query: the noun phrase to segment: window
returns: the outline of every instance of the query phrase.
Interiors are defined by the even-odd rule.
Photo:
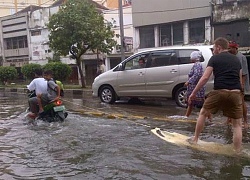
[[[154,31],[154,26],[149,26],[151,27],[141,27],[139,28],[140,40],[140,48],[146,48],[155,47]]]
[[[28,47],[27,36],[20,36],[18,37],[8,38],[4,39],[4,41],[6,49],[13,49],[26,48]]]
[[[128,61],[126,62],[125,66],[125,70],[135,69],[139,69],[147,67],[147,63],[149,62],[147,62],[150,57],[150,54],[148,53],[146,54],[141,54],[135,57],[134,57]],[[143,60],[143,64],[140,64],[139,61],[140,59],[140,61]]]
[[[31,32],[31,36],[37,36],[41,35],[41,30],[32,30]]]
[[[178,54],[179,64],[187,64],[192,63],[190,60],[190,54],[194,51],[200,51],[196,49],[181,49],[183,50],[178,50]],[[204,59],[202,55],[200,62],[204,62]]]
[[[160,46],[170,46],[172,45],[171,30],[171,25],[162,25],[164,26],[160,26]]]
[[[6,45],[6,49],[14,49],[12,47],[12,43],[11,39],[8,39],[5,41]]]
[[[190,21],[189,24],[189,38],[190,43],[203,43],[205,40],[205,21],[203,20],[198,20],[196,21]]]
[[[167,51],[163,51],[155,52],[153,53],[151,59],[152,57],[151,62],[151,67],[170,66],[168,65],[177,65],[178,63],[177,57],[175,52],[171,50]]]
[[[184,42],[183,27],[183,23],[177,23],[173,24],[173,43],[174,45],[183,44]]]
[[[12,39],[12,43],[13,47],[12,45],[13,49],[18,49],[18,42],[17,38],[14,38]]]

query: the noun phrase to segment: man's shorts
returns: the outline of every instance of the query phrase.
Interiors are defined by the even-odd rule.
[[[242,118],[243,114],[242,105],[242,92],[233,90],[220,89],[222,90],[214,90],[209,93],[208,94],[203,105],[203,108],[210,111],[213,114],[217,113],[220,110],[222,110],[224,116],[231,118],[236,119]]]

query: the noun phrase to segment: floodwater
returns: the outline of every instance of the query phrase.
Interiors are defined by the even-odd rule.
[[[106,105],[90,99],[81,99],[73,97],[66,98],[65,102],[66,106],[69,110],[69,115],[65,122],[59,123],[47,123],[38,121],[34,124],[28,122],[24,117],[27,104],[26,96],[15,93],[6,93],[0,92],[0,179],[38,179],[55,180],[53,179],[83,180],[87,179],[94,180],[111,180],[115,179],[120,180],[126,179],[133,180],[200,179],[228,179],[250,179],[250,158],[232,157],[207,153],[184,147],[180,147],[166,142],[157,137],[149,131],[156,126],[167,130],[171,130],[192,136],[196,124],[193,122],[176,121],[174,117],[172,121],[157,121],[150,118],[134,120],[126,119],[110,119],[99,117],[87,117],[76,114],[73,110],[77,108],[94,109],[101,111],[144,115],[150,117],[155,115],[162,116],[175,116],[183,114],[185,110],[176,107],[174,103],[170,102],[162,105],[149,104],[143,105],[132,105],[124,103],[119,103],[112,105]],[[223,143],[231,143],[232,134],[231,129],[226,127],[222,122],[224,119],[219,115],[214,117],[213,123],[207,124],[205,129],[202,134],[202,138]],[[248,143],[250,135],[247,130],[244,133],[244,143]],[[196,111],[192,116],[196,117]]]

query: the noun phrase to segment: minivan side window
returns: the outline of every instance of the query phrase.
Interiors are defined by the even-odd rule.
[[[171,50],[169,51],[160,51],[152,53],[150,66],[148,67],[159,67],[163,66],[176,65],[178,64],[178,60],[175,52]]]
[[[137,56],[134,57],[126,62],[125,63],[124,69],[126,70],[139,69],[145,68],[147,63],[148,58],[150,55],[150,53],[146,53],[148,54],[141,54]]]
[[[190,54],[194,51],[200,51],[197,49],[181,49],[176,51],[179,53],[177,53],[178,55],[179,64],[187,64],[192,63],[190,60]],[[202,56],[200,60],[200,62],[204,62],[204,57]]]

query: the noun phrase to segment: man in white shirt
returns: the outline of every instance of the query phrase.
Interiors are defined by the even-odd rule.
[[[42,76],[42,70],[37,69],[34,73],[35,73],[35,79],[32,80],[29,85],[27,85],[28,90],[31,91],[35,90],[36,94],[36,95],[44,93],[47,93],[47,82]]]
[[[103,64],[103,59],[102,61],[100,58],[99,63],[97,70],[97,76],[105,72],[106,72],[106,67],[104,63]]]
[[[35,80],[34,78],[28,86],[27,84],[27,87],[29,91],[34,91],[35,89],[36,95],[40,94],[46,94],[47,92],[47,82],[43,77],[42,70],[38,69],[34,72],[35,74]],[[36,96],[34,97],[29,98],[28,103],[29,103],[30,111],[33,113],[29,113],[28,116],[29,117],[33,119],[35,118],[38,113],[37,107],[38,103],[37,98]]]

